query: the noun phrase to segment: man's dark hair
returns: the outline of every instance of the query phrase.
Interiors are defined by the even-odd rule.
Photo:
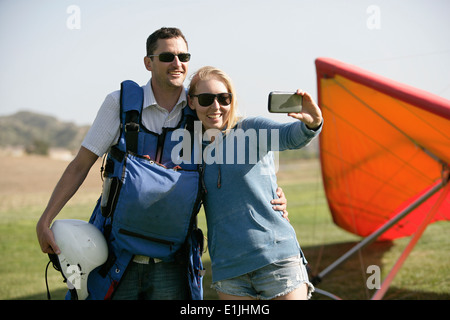
[[[164,27],[158,30],[157,30],[148,37],[147,40],[146,44],[147,56],[152,55],[156,49],[157,45],[157,40],[160,39],[168,39],[180,37],[185,41],[186,45],[187,46],[188,46],[187,42],[182,32],[177,28],[170,28]]]

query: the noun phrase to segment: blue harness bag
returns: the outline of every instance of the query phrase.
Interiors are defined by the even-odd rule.
[[[184,107],[181,121],[176,128],[164,128],[161,134],[152,133],[142,125],[141,118],[143,103],[143,89],[134,82],[128,80],[121,83],[121,133],[118,143],[112,147],[107,156],[104,171],[103,192],[89,221],[102,231],[109,245],[109,256],[107,262],[90,273],[88,280],[89,299],[111,299],[129,263],[134,255],[141,255],[169,262],[175,261],[186,264],[186,284],[190,289],[192,299],[202,299],[203,294],[202,283],[202,267],[201,256],[203,249],[203,235],[196,222],[196,216],[200,209],[202,196],[201,179],[201,164],[195,164],[193,151],[191,161],[185,161],[177,166],[172,158],[174,147],[181,142],[176,139],[172,140],[172,136],[175,130],[184,130],[183,134],[192,135],[196,118],[196,114],[188,107]]]

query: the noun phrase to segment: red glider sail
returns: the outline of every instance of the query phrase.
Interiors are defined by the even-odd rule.
[[[369,235],[391,218],[437,184],[442,182],[450,164],[450,101],[426,92],[371,73],[357,67],[327,58],[318,58],[316,62],[318,93],[318,100],[324,116],[324,127],[320,137],[320,153],[324,186],[329,206],[335,223],[342,228],[350,232],[364,237]],[[440,204],[431,222],[450,219],[450,194],[442,189],[382,235],[379,240],[393,239],[413,234],[442,193],[446,197]]]

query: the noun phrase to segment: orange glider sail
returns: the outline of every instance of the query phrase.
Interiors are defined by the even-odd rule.
[[[369,235],[436,185],[448,182],[448,170],[450,162],[450,101],[429,93],[371,73],[357,67],[327,58],[318,58],[316,62],[318,93],[318,101],[324,115],[324,127],[320,137],[320,153],[324,187],[334,222],[340,227],[350,232],[364,237]],[[413,234],[432,207],[436,212],[431,222],[450,219],[450,192],[445,192],[448,184],[444,188],[435,193],[408,215],[380,236],[379,240],[395,239]],[[433,207],[441,195],[445,197],[439,204],[438,208]]]

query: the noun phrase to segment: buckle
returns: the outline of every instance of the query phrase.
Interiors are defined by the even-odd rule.
[[[125,124],[125,132],[138,132],[140,128],[139,124],[134,122],[130,122]]]

